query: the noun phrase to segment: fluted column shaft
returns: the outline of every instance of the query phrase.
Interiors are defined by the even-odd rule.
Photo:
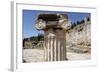
[[[45,31],[44,41],[45,55],[45,60],[48,61],[61,61],[66,60],[66,33],[62,30],[55,30],[51,29],[47,31]]]

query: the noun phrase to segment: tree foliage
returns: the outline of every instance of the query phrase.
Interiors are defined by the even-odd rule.
[[[72,23],[71,28],[72,30],[75,26],[85,23],[85,20],[83,18],[81,21],[77,21],[73,23]],[[86,21],[90,21],[90,17],[87,17]]]

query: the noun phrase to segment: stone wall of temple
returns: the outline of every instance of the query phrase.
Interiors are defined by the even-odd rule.
[[[68,46],[69,44],[72,45],[79,45],[90,46],[91,44],[91,25],[90,21],[87,21],[85,24],[85,22],[81,24],[77,25],[73,28],[68,30],[66,34],[66,40]]]

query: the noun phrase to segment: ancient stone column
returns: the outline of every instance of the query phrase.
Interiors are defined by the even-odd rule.
[[[66,15],[60,14],[40,14],[38,17],[36,24],[36,28],[39,30],[43,30],[44,32],[44,45],[45,57],[45,61],[63,61],[67,59],[66,54],[66,31],[69,27],[68,22],[68,17]]]

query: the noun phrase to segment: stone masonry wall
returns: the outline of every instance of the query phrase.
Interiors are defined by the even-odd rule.
[[[81,45],[90,46],[91,44],[91,25],[90,21],[85,22],[87,23],[83,23],[75,26],[73,29],[69,29],[66,34],[66,41],[69,46],[69,44],[74,45]]]

